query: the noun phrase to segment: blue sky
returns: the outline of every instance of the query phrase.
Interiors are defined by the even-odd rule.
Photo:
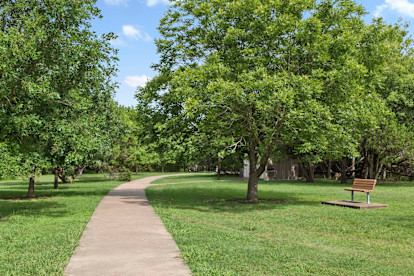
[[[147,80],[157,74],[149,67],[158,61],[154,39],[159,36],[157,29],[159,21],[168,8],[168,0],[98,0],[97,5],[101,10],[104,18],[93,22],[93,29],[99,33],[104,33],[113,32],[119,35],[118,39],[113,41],[113,45],[119,49],[119,71],[116,80],[120,85],[116,95],[116,99],[120,104],[133,107],[136,103],[134,96],[137,85],[144,85]],[[358,0],[356,1],[364,5],[369,14],[365,20],[370,21],[374,15],[381,15],[389,23],[395,23],[400,17],[405,22],[414,22],[414,0]],[[414,35],[414,26],[410,26],[410,33]]]

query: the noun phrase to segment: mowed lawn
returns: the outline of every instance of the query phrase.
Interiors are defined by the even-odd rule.
[[[48,196],[52,195],[56,197],[27,200],[2,200],[5,198],[25,196],[27,192],[28,181],[0,181],[0,275],[62,275],[64,269],[77,246],[80,238],[91,216],[101,199],[111,190],[123,182],[105,180],[104,175],[92,174],[85,174],[73,184],[61,184],[59,190],[53,190],[53,176],[43,176],[36,182],[35,191],[36,196]],[[152,175],[143,173],[132,177],[140,178]]]
[[[351,181],[346,185],[331,181],[323,180],[310,184],[299,181],[269,181],[259,183],[259,198],[286,200],[281,203],[265,201],[255,204],[244,204],[229,200],[246,197],[247,182],[240,181],[178,184],[162,186],[154,186],[147,189],[148,198],[179,246],[182,256],[189,265],[194,275],[414,275],[414,183],[379,183],[371,196],[371,202],[389,204],[389,208],[373,210],[359,210],[332,206],[322,205],[320,201],[331,200],[350,199],[350,193],[342,189],[352,186]],[[356,193],[356,200],[365,201],[365,193]],[[182,177],[181,182],[189,181],[187,177]],[[175,176],[170,183],[179,181]],[[210,181],[211,175],[204,178]],[[166,177],[162,182],[169,182]]]

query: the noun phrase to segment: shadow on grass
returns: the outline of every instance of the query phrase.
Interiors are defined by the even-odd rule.
[[[254,204],[247,204],[238,202],[239,199],[245,199],[245,194],[241,193],[240,189],[224,188],[218,188],[212,189],[208,187],[199,186],[195,190],[184,186],[175,188],[170,190],[159,190],[155,189],[151,190],[147,193],[151,204],[155,205],[164,205],[174,209],[193,210],[206,213],[215,212],[240,213],[264,210],[269,210],[287,208],[293,205],[320,206],[320,200],[304,200],[299,198],[293,193],[267,191],[259,193],[259,202]],[[282,202],[272,202],[268,199],[284,201]]]
[[[61,207],[65,207],[65,204],[58,203],[54,201],[48,201],[40,199],[38,200],[33,200],[29,201],[25,200],[19,201],[4,200],[0,200],[0,216],[1,220],[7,220],[8,216],[17,214],[21,215],[34,217],[41,216],[56,217],[60,217],[64,216],[68,212],[63,211]]]
[[[60,217],[66,215],[66,212],[60,210],[67,209],[65,204],[60,203],[59,198],[72,197],[78,196],[85,197],[86,201],[88,196],[105,196],[108,192],[108,187],[100,186],[105,180],[101,178],[89,178],[72,184],[60,184],[58,190],[53,189],[53,183],[47,182],[39,182],[35,184],[35,193],[36,197],[45,197],[49,196],[49,198],[41,198],[18,200],[3,200],[5,199],[23,197],[27,195],[27,187],[24,182],[8,183],[1,183],[2,187],[0,191],[0,214],[1,220],[5,220],[10,215],[15,214],[34,217],[39,216]],[[83,189],[82,184],[87,184]]]
[[[99,196],[105,195],[108,193],[108,189],[104,187],[100,188],[99,186],[103,183],[110,182],[108,181],[115,182],[111,180],[105,180],[101,178],[86,178],[88,179],[83,179],[74,183],[59,183],[59,189],[53,189],[53,183],[49,182],[35,182],[35,196],[57,196],[61,197],[78,196],[98,195]],[[28,187],[28,183],[20,182],[14,183],[0,183],[2,188],[0,191],[0,200],[3,199],[18,197],[23,197],[27,195]],[[82,184],[87,184],[83,190]]]

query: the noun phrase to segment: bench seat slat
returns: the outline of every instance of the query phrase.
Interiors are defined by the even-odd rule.
[[[366,192],[371,192],[374,190],[361,189],[357,189],[352,188],[348,189],[343,189],[347,191],[351,191]]]
[[[356,185],[352,186],[352,188],[359,189],[368,189],[372,190],[374,188],[371,186],[354,186]]]

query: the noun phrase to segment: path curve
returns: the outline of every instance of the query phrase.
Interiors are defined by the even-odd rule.
[[[145,190],[151,182],[157,179],[174,175],[163,175],[143,178],[123,184],[114,189],[106,196],[102,200],[93,214],[83,234],[78,247],[69,262],[63,275],[152,275],[191,275],[191,271],[183,259],[179,258],[180,252],[176,244],[147,200]]]

